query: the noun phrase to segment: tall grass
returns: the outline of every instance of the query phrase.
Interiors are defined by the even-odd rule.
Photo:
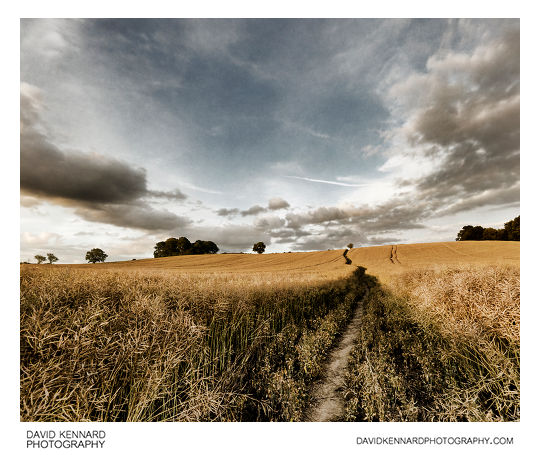
[[[364,291],[361,273],[347,279],[330,279],[326,275],[304,273],[300,275],[263,273],[255,274],[185,274],[163,271],[121,271],[22,266],[21,274],[21,421],[225,421],[248,420],[300,420],[307,401],[307,392],[311,383],[319,374],[322,363],[333,341],[346,324],[357,301]]]
[[[350,359],[347,386],[344,392],[347,403],[344,419],[371,421],[504,421],[519,420],[520,361],[519,322],[519,266],[482,266],[410,271],[397,276],[386,286],[379,286],[372,291],[364,308],[364,324]]]

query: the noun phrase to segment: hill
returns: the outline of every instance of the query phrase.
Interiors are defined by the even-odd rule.
[[[390,245],[354,248],[347,253],[353,265],[367,267],[367,273],[380,277],[412,269],[471,264],[504,264],[519,265],[520,255],[520,242],[488,241],[469,241],[465,242],[446,242]],[[68,265],[75,268],[118,268],[135,270],[140,269],[159,269],[186,272],[230,272],[243,274],[268,272],[277,273],[325,273],[335,275],[350,273],[350,267],[346,266],[343,256],[343,249],[327,251],[263,254],[253,254],[189,255],[131,261],[111,262],[100,264],[88,264]]]
[[[321,378],[341,378],[346,385],[334,416],[337,420],[406,421],[504,421],[519,420],[519,242],[469,241],[356,248],[348,252],[353,265],[345,265],[344,249],[306,253],[197,255],[94,264],[21,266],[21,421],[302,421],[319,395],[310,391]],[[338,369],[332,375],[327,360],[335,345],[346,339]],[[354,266],[367,267],[368,276]]]

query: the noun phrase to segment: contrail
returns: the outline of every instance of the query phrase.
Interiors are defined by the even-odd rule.
[[[340,186],[351,187],[364,187],[369,185],[367,184],[352,184],[334,181],[331,181],[316,179],[309,178],[296,176],[286,176],[284,177],[291,178],[318,183],[322,183]]]

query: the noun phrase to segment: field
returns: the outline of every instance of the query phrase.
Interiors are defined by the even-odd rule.
[[[359,248],[347,252],[352,264],[346,266],[342,250],[308,253],[203,255],[162,258],[90,265],[21,265],[21,421],[227,421],[303,421],[314,382],[324,376],[325,360],[359,305],[365,322],[359,332],[348,364],[347,379],[343,392],[345,404],[341,420],[519,420],[519,242],[451,242]],[[366,267],[368,276],[355,266]]]

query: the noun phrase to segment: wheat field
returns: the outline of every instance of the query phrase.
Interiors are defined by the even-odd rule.
[[[356,261],[364,261],[370,271],[379,277],[379,283],[372,291],[363,311],[365,322],[350,358],[348,375],[344,393],[348,397],[344,420],[381,421],[519,421],[520,407],[520,275],[519,242],[456,242],[450,243],[385,246],[386,258],[381,257],[381,247],[354,250],[348,255]]]
[[[369,286],[373,289],[364,309],[367,329],[376,342],[360,332],[350,363],[349,387],[344,389],[347,406],[342,420],[516,420],[519,415],[519,242],[451,242],[441,243],[354,248],[347,253],[353,264],[346,266],[342,249],[308,253],[199,255],[96,264],[62,265],[21,265],[21,421],[302,421],[312,385],[323,373],[325,359]],[[490,379],[493,368],[470,368],[479,357],[484,362],[505,362],[503,383]],[[415,370],[409,362],[402,370],[389,373],[398,345],[403,358],[414,359]],[[403,385],[404,379],[423,391],[417,397]],[[366,402],[366,391],[378,391],[379,402]],[[475,358],[455,359],[455,351],[477,353]],[[371,361],[371,383],[365,379],[366,359]],[[489,393],[478,385],[478,377],[487,377]],[[425,375],[418,384],[403,375]],[[435,365],[447,370],[442,379],[434,369]],[[450,360],[443,366],[435,362],[442,355]],[[384,331],[394,324],[396,339]],[[367,267],[368,278],[356,266]],[[457,381],[453,372],[464,370]],[[406,338],[412,326],[416,335]],[[389,397],[403,396],[399,403]],[[471,406],[478,401],[487,405]]]

